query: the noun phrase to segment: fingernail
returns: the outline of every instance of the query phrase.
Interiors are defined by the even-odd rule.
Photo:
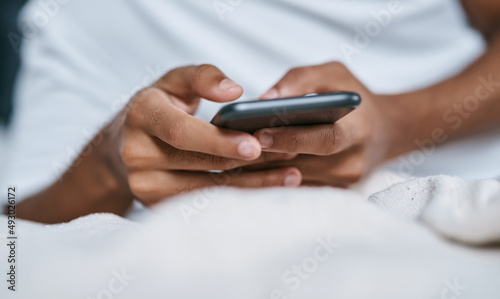
[[[241,142],[238,147],[238,152],[242,157],[247,158],[257,158],[259,154],[259,149],[251,142],[247,140],[245,140]]]
[[[262,149],[266,149],[271,147],[273,142],[273,138],[271,134],[266,132],[264,132],[258,136],[258,139],[260,143]]]
[[[222,80],[221,80],[219,84],[219,88],[223,90],[226,90],[231,88],[239,86],[238,85],[238,84],[230,79],[226,78]]]
[[[279,98],[279,94],[277,90],[274,88],[271,89],[261,96],[261,99],[274,99]]]
[[[295,187],[299,186],[301,182],[300,183],[300,178],[295,174],[290,174],[288,175],[287,175],[284,181],[284,185],[287,187]]]

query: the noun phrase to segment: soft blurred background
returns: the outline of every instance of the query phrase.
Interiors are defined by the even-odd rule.
[[[0,31],[2,37],[0,41],[0,59],[1,63],[0,72],[0,123],[4,128],[8,125],[13,106],[12,103],[12,89],[16,71],[19,64],[17,49],[15,44],[13,45],[12,41],[15,43],[19,42],[20,34],[16,25],[16,21],[17,15],[25,0],[2,0],[0,3]]]
[[[6,145],[4,140],[7,127],[9,123],[13,108],[12,97],[13,87],[16,71],[19,65],[18,49],[12,42],[20,42],[20,34],[16,24],[16,20],[18,13],[22,6],[27,1],[23,0],[2,0],[0,3],[0,87],[0,165],[3,165],[4,150]]]

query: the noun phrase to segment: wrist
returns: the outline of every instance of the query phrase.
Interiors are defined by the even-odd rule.
[[[120,143],[122,132],[122,126],[115,126],[113,122],[98,133],[94,140],[102,139],[102,143],[97,146],[95,156],[93,159],[95,164],[100,168],[100,172],[102,175],[102,183],[101,187],[102,191],[109,194],[113,197],[124,198],[133,198],[134,196],[129,187],[126,167],[123,162],[120,155]]]
[[[55,223],[68,221],[91,213],[106,212],[121,215],[127,211],[133,201],[133,196],[127,184],[120,179],[114,167],[112,151],[112,138],[102,130],[85,148],[63,176],[46,189],[20,202],[17,207],[17,213],[20,218],[46,223]]]
[[[405,153],[409,152],[418,148],[416,141],[426,136],[427,132],[432,126],[433,120],[429,118],[432,114],[428,112],[433,108],[429,106],[430,101],[426,100],[432,98],[430,90],[423,90],[418,92],[392,95],[384,95],[376,96],[375,102],[381,119],[379,129],[378,136],[383,136],[385,147],[385,153],[382,161],[386,161]]]

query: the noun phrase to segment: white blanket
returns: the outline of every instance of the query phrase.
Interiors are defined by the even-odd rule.
[[[465,244],[489,244],[500,241],[500,187],[497,181],[465,181],[449,177],[432,177],[403,182],[368,198],[357,192],[328,188],[242,190],[226,188],[214,188],[183,195],[167,201],[152,212],[145,211],[134,221],[107,214],[90,215],[65,224],[45,226],[24,221],[17,221],[18,246],[17,285],[16,292],[7,291],[5,283],[0,292],[2,298],[302,298],[500,298],[500,248],[494,245],[480,247]],[[7,270],[6,221],[4,216],[0,221],[0,256],[1,274]]]
[[[372,195],[369,199],[387,210],[411,219],[416,219],[445,236],[460,242],[478,245],[500,243],[500,183],[496,180],[464,180],[458,177],[440,176],[429,177],[411,180],[394,186],[386,190]]]

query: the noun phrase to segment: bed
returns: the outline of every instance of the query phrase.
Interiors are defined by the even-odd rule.
[[[21,220],[16,221],[17,248],[16,291],[10,291],[4,285],[0,298],[462,298],[500,298],[500,229],[500,183],[496,180],[466,181],[455,177],[439,176],[406,180],[387,188],[389,174],[379,175],[351,190],[329,188],[269,189],[251,190],[217,187],[184,194],[168,200],[152,210],[139,210],[125,218],[109,214],[92,214],[64,224],[44,225]],[[2,274],[7,270],[8,240],[6,217],[2,216],[0,229]],[[370,195],[375,186],[382,190]]]

